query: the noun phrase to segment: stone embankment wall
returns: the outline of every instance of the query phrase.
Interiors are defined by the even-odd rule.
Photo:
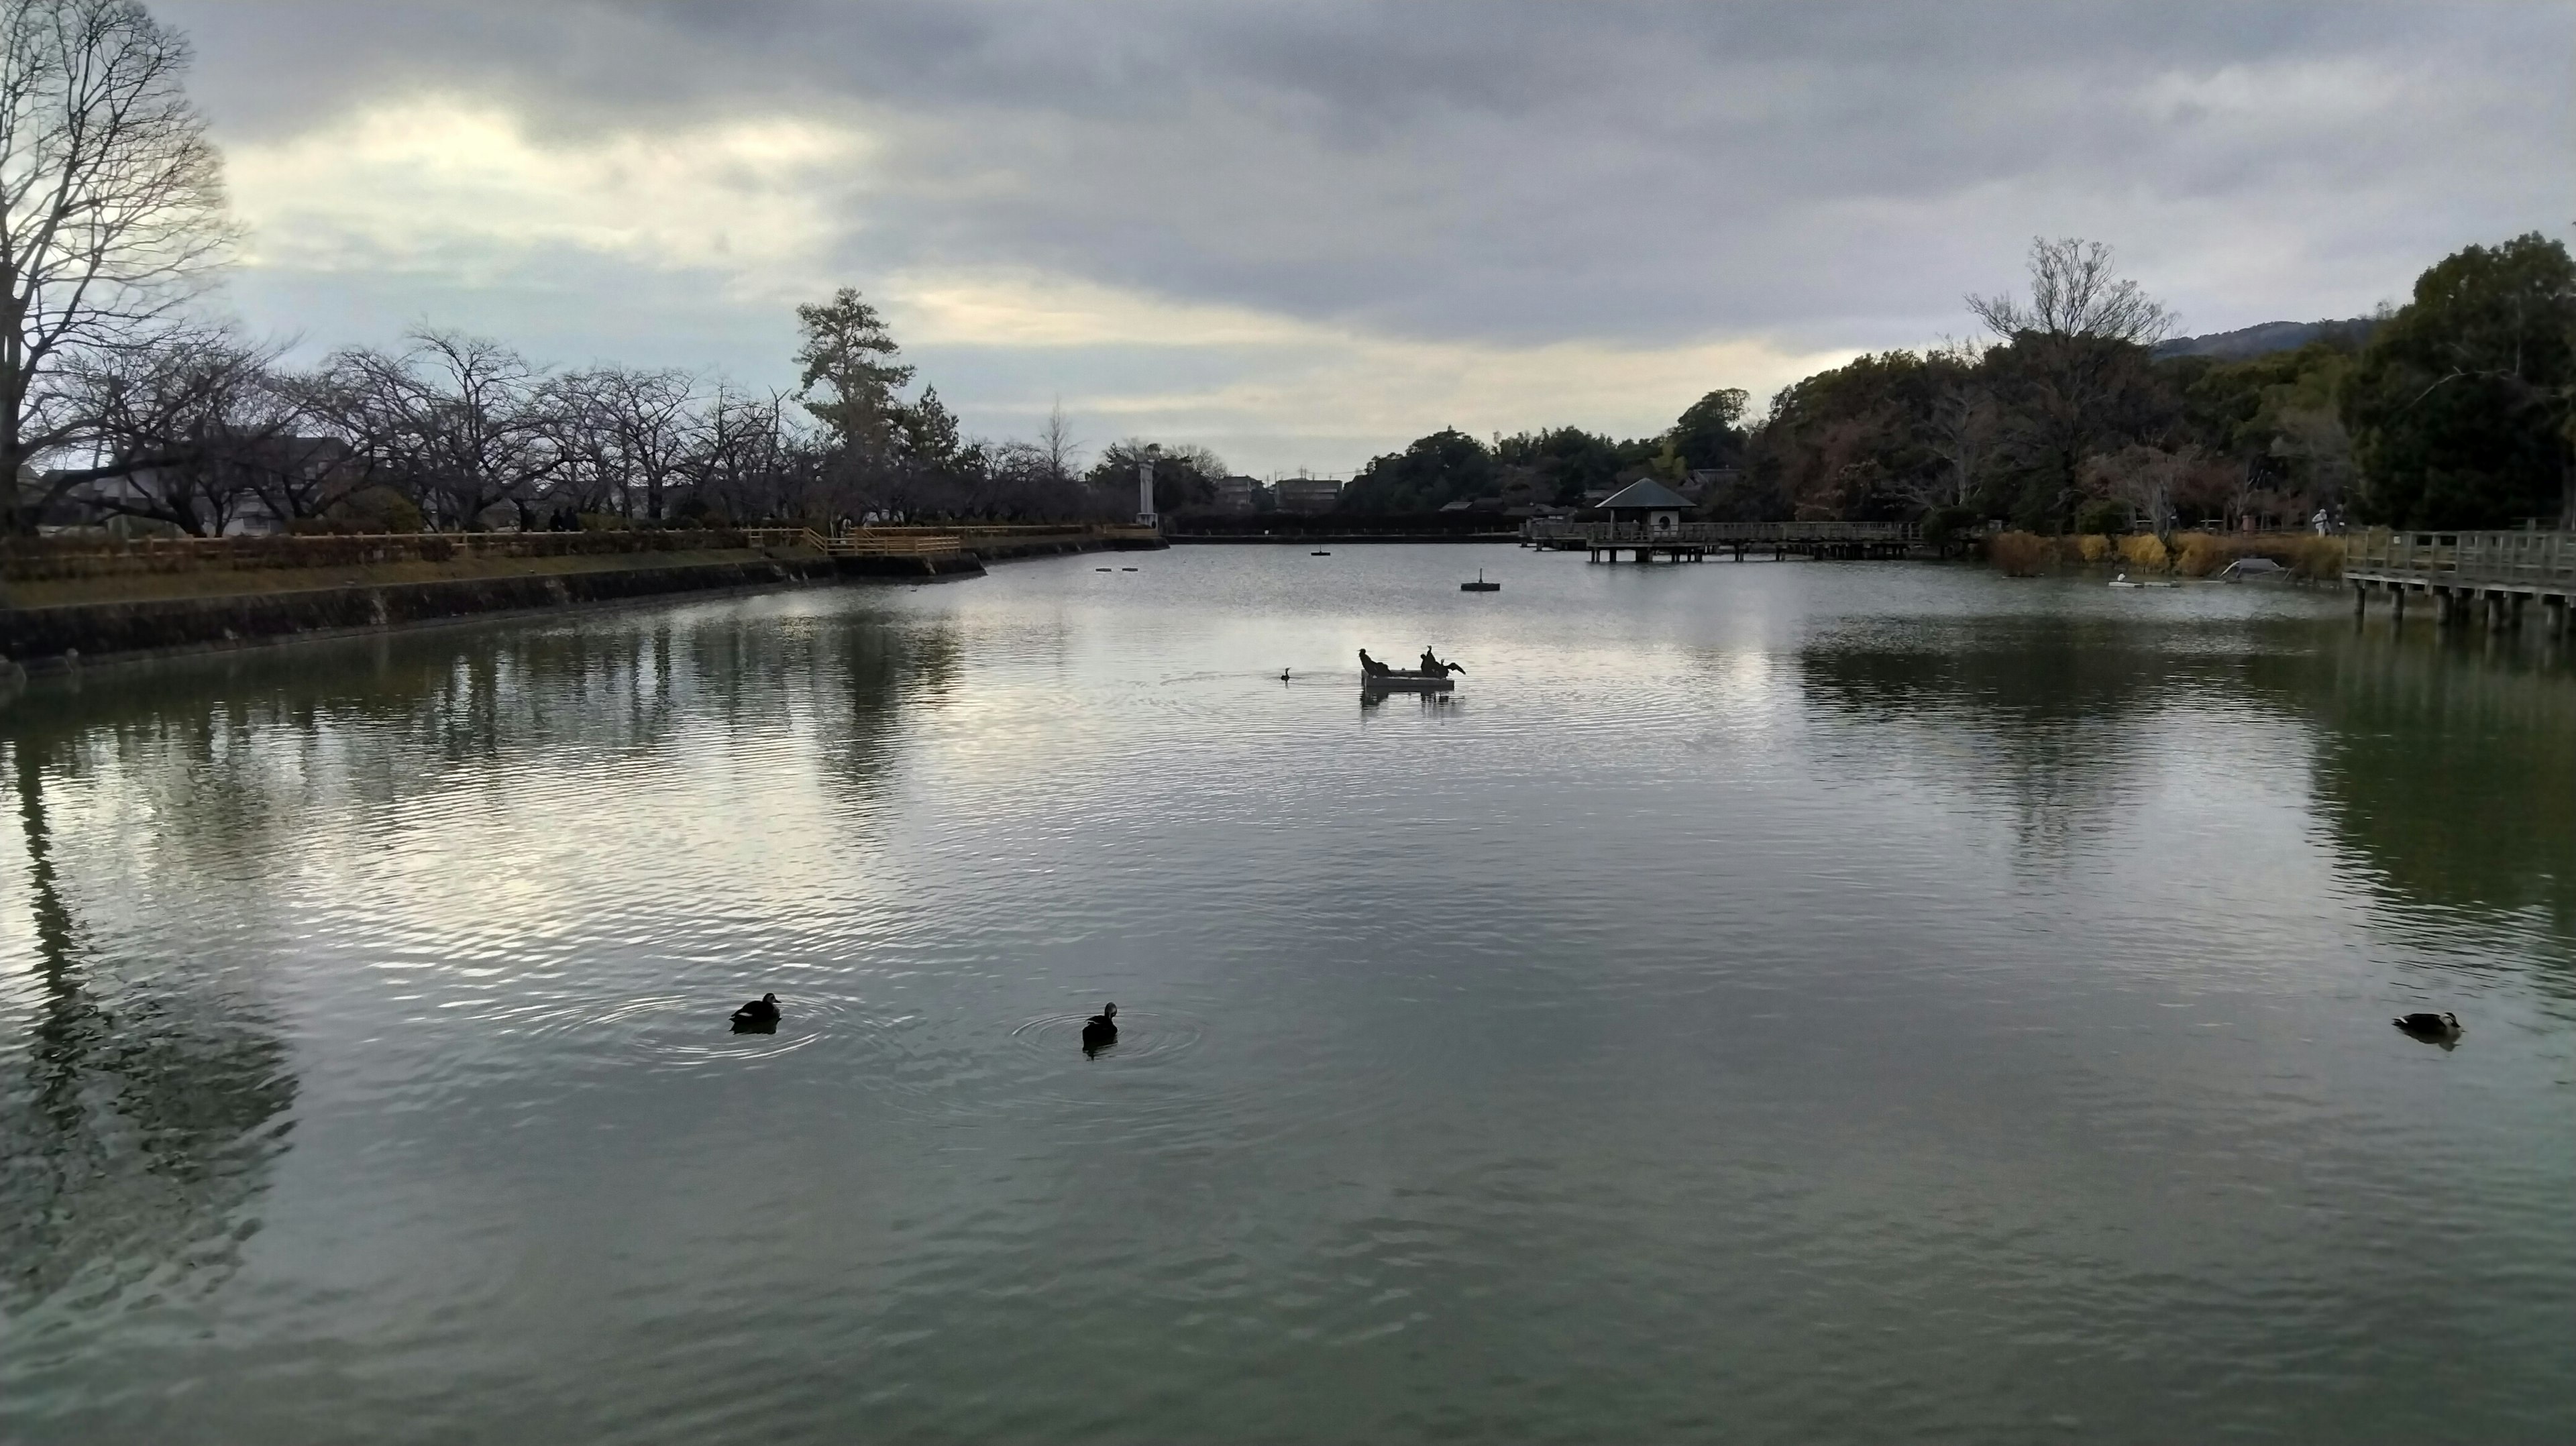
[[[90,603],[0,611],[0,656],[37,673],[75,665],[472,617],[711,590],[771,586],[843,575],[838,560],[769,560],[310,589],[282,592]],[[923,563],[906,559],[905,574],[923,576]]]
[[[471,577],[74,603],[0,609],[0,673],[45,672],[73,666],[462,619],[694,593],[861,579],[928,580],[981,576],[985,561],[1099,550],[1160,547],[1155,539],[1113,535],[1009,535],[1006,529],[981,529],[964,551],[930,556],[843,556],[773,552],[731,561],[607,567],[490,577]]]

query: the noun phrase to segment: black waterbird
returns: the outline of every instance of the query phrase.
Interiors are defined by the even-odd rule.
[[[2463,1028],[2454,1013],[2413,1012],[2392,1019],[2393,1025],[2413,1037],[2434,1042],[2456,1041]]]
[[[744,1004],[732,1013],[731,1022],[738,1026],[776,1025],[782,1015],[774,993],[765,993],[761,998]]]
[[[1102,1012],[1088,1018],[1082,1027],[1081,1042],[1087,1055],[1095,1053],[1100,1049],[1116,1042],[1118,1034],[1115,1018],[1117,1006],[1113,1002],[1105,1004]]]

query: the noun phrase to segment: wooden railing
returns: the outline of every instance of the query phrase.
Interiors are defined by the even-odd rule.
[[[2346,540],[2345,573],[2445,586],[2527,588],[2559,592],[2576,590],[2576,533],[2533,531],[2429,532],[2376,529],[2349,535]]]
[[[1713,545],[1795,543],[1908,543],[1922,540],[1922,526],[1916,523],[1828,521],[1812,522],[1682,522],[1662,530],[1641,525],[1535,518],[1524,525],[1524,537],[1530,540],[1601,543],[1656,542],[1706,543]]]
[[[873,557],[927,557],[956,555],[964,550],[962,540],[955,534],[891,533],[856,531],[830,539],[825,549],[836,556]]]
[[[934,533],[915,530],[857,529],[828,535],[809,527],[764,527],[744,530],[751,546],[793,548],[816,551],[835,556],[870,557],[930,557],[954,555],[963,550],[962,540],[954,533]]]
[[[933,557],[1017,543],[1060,541],[1155,541],[1160,534],[1148,527],[1096,525],[969,524],[934,528],[892,527],[862,527],[828,535],[810,527],[767,527],[744,529],[752,546],[804,548],[842,556]]]

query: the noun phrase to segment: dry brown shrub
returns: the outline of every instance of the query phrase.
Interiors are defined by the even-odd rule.
[[[1987,542],[1988,559],[2007,576],[2028,577],[2036,575],[2041,569],[2050,549],[2046,540],[2027,532],[2013,531],[1995,535]]]
[[[2176,569],[2190,577],[2206,577],[2224,567],[2231,558],[2234,551],[2225,540],[2207,532],[2193,532],[2182,535]]]
[[[2109,555],[2112,545],[2110,537],[2100,534],[2086,534],[2080,537],[2078,544],[2082,561],[2088,564],[2100,563]]]
[[[2168,567],[2170,559],[2166,548],[2161,539],[2151,534],[2138,534],[2120,539],[2119,549],[2122,559],[2129,567],[2143,571],[2162,571]]]
[[[2345,554],[2343,539],[2310,535],[2299,539],[2292,545],[2287,563],[2295,577],[2308,580],[2338,580],[2342,577]]]

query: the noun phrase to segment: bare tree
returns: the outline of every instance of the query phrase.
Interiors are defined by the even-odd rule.
[[[817,464],[811,449],[787,422],[787,395],[779,393],[761,395],[738,392],[720,380],[697,417],[683,471],[700,511],[716,513],[736,522],[812,515],[815,509],[811,495]]]
[[[2116,275],[2113,250],[2105,244],[2071,238],[2034,237],[2030,255],[2031,295],[2028,303],[2007,294],[1985,297],[1972,294],[1965,299],[1970,311],[2006,342],[2026,332],[2059,338],[2086,337],[2150,346],[2170,333],[2175,319],[2167,309],[2146,295],[2136,282]]]
[[[2173,532],[2176,518],[2175,500],[2189,474],[2202,460],[2197,449],[2189,446],[2171,450],[2136,444],[2115,453],[2086,458],[2082,471],[2092,490],[2131,507],[2160,538]]]
[[[65,378],[83,414],[92,418],[93,464],[52,473],[54,486],[96,511],[168,523],[192,535],[219,535],[245,515],[269,508],[272,479],[305,471],[321,461],[295,435],[302,408],[271,372],[275,351],[250,346],[219,330],[169,337],[152,349],[93,354],[91,367]]]
[[[1978,376],[1992,389],[2005,421],[1999,432],[1998,459],[2022,477],[2020,511],[2031,520],[2065,518],[2084,489],[2080,469],[2085,458],[2146,440],[2160,406],[2149,347],[2171,329],[2173,316],[2131,281],[2115,275],[2111,249],[2098,243],[2037,238],[2030,255],[2031,295],[2027,303],[2008,296],[1966,298],[1969,309],[2004,342],[1985,352]]]
[[[1937,459],[1937,465],[1900,483],[1899,492],[1924,510],[1970,507],[1995,447],[2001,422],[1993,390],[1979,371],[1985,349],[1973,341],[1949,342],[1925,355],[1933,383],[1929,412],[1920,425],[1924,447]]]
[[[360,349],[341,353],[329,364],[348,406],[344,421],[387,480],[403,485],[432,517],[451,527],[473,529],[486,509],[505,500],[525,509],[564,466],[540,372],[517,353],[491,340],[424,330],[411,335],[412,348],[397,356]]]
[[[1052,406],[1047,421],[1033,448],[1050,480],[1060,484],[1071,483],[1079,474],[1079,440],[1075,437],[1059,397]]]
[[[183,37],[156,22],[136,0],[9,0],[0,9],[0,309],[0,478],[8,479],[8,525],[24,528],[49,499],[25,497],[19,483],[34,460],[79,441],[88,422],[77,405],[81,392],[54,385],[67,367],[96,365],[89,357],[148,343],[227,254],[236,234],[225,218],[220,159],[181,83],[192,54]]]
[[[643,516],[659,520],[665,511],[666,491],[682,478],[695,428],[696,380],[685,372],[605,366],[559,378],[550,389],[568,436],[579,439],[571,449],[616,498],[620,515],[635,516],[637,492],[641,492]]]

